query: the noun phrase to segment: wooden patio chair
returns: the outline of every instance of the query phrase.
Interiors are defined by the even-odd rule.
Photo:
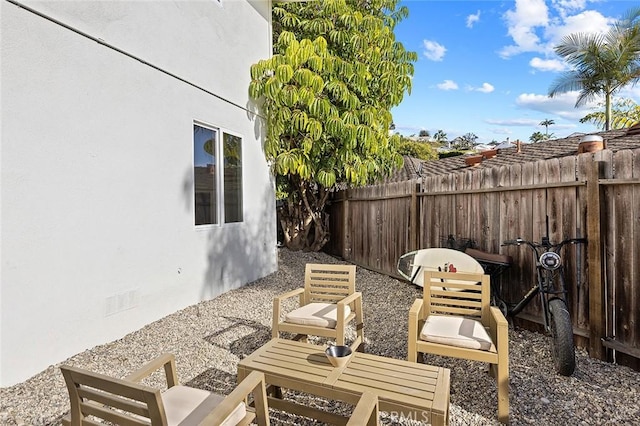
[[[248,376],[226,397],[207,391],[178,384],[175,365],[175,357],[171,354],[163,354],[123,379],[116,378],[74,367],[64,365],[60,367],[69,392],[71,411],[63,420],[63,424],[69,426],[97,425],[104,423],[122,425],[179,425],[183,426],[204,424],[213,425],[246,425],[253,421],[260,425],[269,425],[266,389],[263,373],[255,371]],[[166,377],[167,389],[163,391],[136,383],[163,367]],[[248,406],[245,401],[249,394],[253,394],[254,407]]]
[[[295,334],[295,340],[306,341],[308,335],[325,337],[335,339],[337,345],[344,345],[347,325],[353,321],[357,337],[351,345],[352,350],[364,350],[362,294],[355,291],[355,281],[356,269],[355,265],[321,264],[306,264],[304,288],[300,288],[275,297],[273,303],[273,313],[272,338],[279,338],[282,331]],[[284,300],[299,296],[299,307],[287,313],[282,313],[282,304]]]
[[[497,379],[498,413],[498,420],[507,424],[509,420],[508,323],[499,309],[490,305],[490,276],[478,273],[455,273],[424,270],[423,298],[415,301],[409,310],[408,337],[408,360],[417,362],[419,353],[461,358],[489,363],[491,375]]]

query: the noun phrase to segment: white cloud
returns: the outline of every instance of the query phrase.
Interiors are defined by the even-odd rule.
[[[443,58],[447,49],[443,46],[435,41],[427,40],[423,40],[424,49],[423,53],[425,57],[431,60],[436,61],[442,61]]]
[[[486,119],[485,122],[489,124],[495,125],[506,126],[534,126],[538,124],[538,121],[531,119]]]
[[[491,130],[491,133],[501,135],[510,135],[513,133],[510,129],[504,128],[496,128]]]
[[[495,90],[494,86],[486,82],[482,84],[482,86],[474,90],[484,93],[490,93],[494,91]]]
[[[459,89],[458,84],[451,80],[445,80],[445,81],[436,85],[437,88],[443,90],[455,90]]]
[[[545,32],[545,37],[550,46],[557,45],[563,37],[573,33],[604,33],[608,31],[609,27],[616,19],[606,17],[597,11],[591,10],[587,10],[575,15],[566,17],[557,25],[553,25],[548,27]]]
[[[538,57],[534,57],[534,58],[530,60],[529,65],[533,68],[540,71],[553,71],[557,72],[566,70],[567,68],[566,64],[562,61],[558,59],[543,59]]]
[[[549,23],[548,10],[545,0],[516,0],[515,9],[509,10],[504,14],[504,18],[507,24],[508,29],[508,33],[514,41],[514,45],[504,47],[500,52],[501,57],[508,57],[520,53],[530,51],[541,51],[543,50],[540,44],[540,39],[536,32],[537,27],[545,28]]]
[[[583,117],[597,107],[598,102],[597,100],[586,105],[576,108],[575,105],[578,95],[578,91],[573,91],[560,94],[553,98],[544,95],[529,93],[524,93],[518,96],[516,103],[519,107],[545,113],[548,115],[555,115],[570,120],[577,120]]]
[[[584,10],[586,6],[587,0],[552,0],[552,4],[555,9],[557,9],[561,16],[565,16],[573,11],[577,11]]]
[[[635,85],[637,86],[628,86],[623,88],[617,93],[616,98],[619,97],[628,98],[632,99],[636,103],[640,103],[640,85]]]
[[[554,49],[566,35],[577,33],[605,33],[616,20],[606,17],[596,10],[585,10],[590,0],[552,0],[548,2],[541,0],[516,0],[514,7],[506,12],[503,17],[513,44],[504,47],[497,53],[505,59],[515,55],[527,52],[537,52],[545,55],[533,58],[529,64],[534,71],[543,71],[558,72],[567,69],[566,64],[556,58]]]
[[[480,20],[480,11],[478,10],[479,11],[475,14],[472,14],[468,16],[467,15],[466,24],[467,28],[473,28],[473,25]]]
[[[475,87],[470,85],[466,85],[465,88],[466,91],[475,91],[485,93],[490,93],[494,91],[495,90],[494,86],[490,84],[485,82],[479,87]]]

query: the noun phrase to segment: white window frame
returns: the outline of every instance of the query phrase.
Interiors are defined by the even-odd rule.
[[[215,132],[215,153],[216,153],[214,161],[215,170],[216,196],[216,223],[204,224],[195,225],[196,208],[195,203],[195,174],[194,177],[194,191],[192,191],[192,218],[196,229],[204,229],[213,227],[232,226],[244,223],[245,214],[244,209],[244,149],[241,149],[241,153],[240,162],[243,167],[243,170],[241,178],[242,182],[241,200],[242,206],[242,220],[235,222],[225,222],[224,160],[225,160],[223,143],[225,134],[240,138],[242,144],[244,137],[239,133],[228,130],[219,126],[210,124],[204,121],[194,120],[191,127],[198,126]],[[192,157],[193,167],[195,171],[195,150],[194,141],[192,138]]]

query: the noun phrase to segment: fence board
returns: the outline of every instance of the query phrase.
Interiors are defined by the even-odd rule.
[[[613,242],[613,256],[616,260],[616,266],[633,265],[634,261],[633,245],[633,215],[637,214],[638,206],[633,204],[633,189],[631,185],[616,185],[613,189],[614,218],[617,227],[616,232],[617,236]],[[633,305],[629,306],[632,301],[633,290],[632,275],[624,267],[615,267],[612,271],[615,289],[615,299],[614,303],[617,308],[614,313],[615,339],[623,343],[632,342],[635,328],[634,324],[635,314]],[[633,178],[633,157],[631,151],[617,152],[613,159],[615,177],[620,179]]]
[[[632,203],[634,216],[632,220],[633,228],[633,244],[632,248],[633,252],[632,262],[630,265],[630,274],[635,284],[631,288],[630,300],[633,305],[628,308],[633,316],[632,320],[634,325],[630,334],[630,340],[624,343],[637,350],[640,350],[640,287],[637,282],[640,282],[640,185],[635,184],[632,190]],[[633,178],[640,179],[640,150],[633,151],[632,162],[633,162],[632,171]],[[640,368],[640,359],[633,360],[635,368]]]
[[[510,246],[505,247],[505,252],[513,257],[513,265],[509,271],[509,301],[514,302],[518,300],[527,290],[531,286],[524,272],[528,253],[526,247]],[[523,211],[520,207],[520,194],[516,191],[507,191],[505,195],[506,216],[504,221],[506,240],[511,240],[522,237],[520,226],[520,221],[527,221],[527,215],[530,221],[530,212]],[[518,186],[522,185],[522,164],[513,164],[509,170],[509,179],[506,183],[506,186]]]

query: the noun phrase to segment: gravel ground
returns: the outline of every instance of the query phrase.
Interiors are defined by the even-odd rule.
[[[269,340],[273,296],[301,286],[305,263],[341,263],[336,259],[321,253],[290,252],[286,249],[279,249],[279,271],[239,289],[231,291],[212,300],[193,305],[148,325],[116,341],[87,350],[68,359],[65,363],[121,377],[163,352],[175,353],[179,379],[185,384],[226,394],[234,388],[237,362]],[[640,425],[640,374],[628,368],[591,359],[582,351],[578,351],[576,372],[570,378],[554,374],[546,339],[543,335],[519,329],[510,329],[510,416],[512,424],[564,425]],[[421,297],[421,289],[391,278],[357,267],[356,288],[364,294],[366,352],[405,360],[408,310],[415,297]],[[0,425],[58,425],[62,416],[68,411],[68,395],[57,364],[13,387],[0,388]],[[452,425],[497,425],[495,381],[487,374],[484,364],[428,355],[426,362],[451,369],[451,406],[450,417]],[[338,412],[348,412],[349,406],[293,393],[290,398]],[[315,425],[319,423],[272,410],[272,425]],[[381,412],[381,423],[392,425],[418,424],[407,419],[398,419]],[[155,376],[148,384],[160,384],[160,378]]]

